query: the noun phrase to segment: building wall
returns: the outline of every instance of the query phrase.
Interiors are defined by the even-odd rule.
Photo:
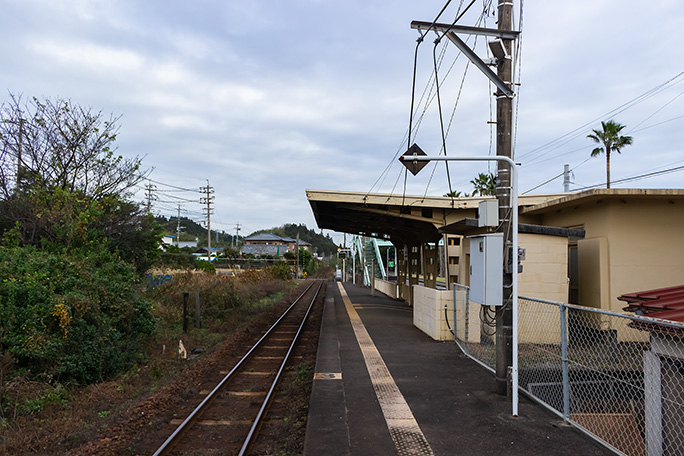
[[[462,236],[452,235],[445,235],[444,239],[445,239],[446,260],[447,264],[446,266],[448,283],[461,283],[460,266],[462,248],[460,247],[463,240]]]
[[[522,261],[523,271],[518,277],[519,282],[519,295],[557,302],[567,303],[568,295],[568,239],[563,237],[522,233],[519,237],[519,246],[525,249],[525,260]]]
[[[568,249],[568,239],[564,237],[521,233],[518,241],[521,248],[525,249],[526,257],[522,262],[523,272],[518,275],[519,295],[550,301],[568,303],[568,277],[567,273]],[[469,287],[470,249],[468,237],[462,241],[459,269],[460,283]]]
[[[681,233],[684,222],[684,208],[680,203],[664,198],[642,198],[625,196],[619,199],[606,199],[583,204],[572,208],[549,212],[542,217],[542,223],[554,226],[571,227],[582,226],[586,232],[585,239],[578,242],[580,271],[579,276],[580,304],[619,312],[625,305],[616,298],[624,293],[671,286],[684,283],[684,238]]]

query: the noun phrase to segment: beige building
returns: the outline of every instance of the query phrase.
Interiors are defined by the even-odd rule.
[[[621,295],[636,290],[668,287],[684,283],[684,196],[684,190],[634,189],[598,189],[565,196],[529,207],[520,208],[520,222],[552,226],[583,229],[586,233],[583,239],[568,239],[568,274],[570,285],[568,302],[620,312],[624,304],[616,299]]]
[[[525,251],[523,271],[519,276],[519,295],[533,298],[589,306],[619,312],[624,305],[617,300],[618,296],[635,290],[665,287],[684,283],[684,189],[597,189],[576,193],[536,195],[524,195],[519,198],[519,244]],[[449,288],[451,283],[469,284],[470,250],[468,237],[494,230],[477,227],[478,205],[484,198],[457,198],[412,196],[307,190],[307,195],[319,227],[338,231],[390,240],[398,249],[398,297],[413,304],[413,288],[422,277],[425,287],[434,289],[441,276]],[[444,247],[442,253],[438,247],[440,239]]]

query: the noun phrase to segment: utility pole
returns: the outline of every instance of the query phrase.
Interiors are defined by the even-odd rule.
[[[209,181],[207,179],[207,187],[200,187],[200,191],[206,195],[200,199],[200,204],[206,204],[206,208],[203,209],[206,211],[207,223],[207,228],[208,236],[207,240],[208,244],[208,260],[211,261],[211,233],[210,216],[212,212],[212,203],[214,199],[214,196],[210,196],[214,193],[214,189],[209,185]]]
[[[241,230],[239,221],[236,225],[236,230],[235,245],[238,246],[239,246],[239,231]]]
[[[296,279],[299,279],[299,232],[297,233],[296,242],[296,252],[295,271]]]
[[[157,199],[156,195],[154,195],[154,191],[156,190],[156,186],[150,183],[145,186],[147,204],[146,202],[147,209],[147,213],[151,215],[152,203],[153,201]]]
[[[499,227],[498,232],[503,232],[504,249],[503,268],[503,306],[496,314],[496,392],[500,395],[508,395],[508,368],[513,365],[513,349],[512,345],[513,317],[512,292],[513,274],[518,274],[517,262],[518,252],[511,252],[512,266],[508,268],[509,257],[506,253],[512,249],[512,240],[511,219],[512,211],[517,211],[518,207],[511,207],[511,173],[510,164],[503,162],[498,162],[498,182],[496,194],[499,206]],[[513,99],[498,90],[496,94],[497,98],[497,156],[503,156],[513,159],[512,144],[512,113]],[[497,76],[512,90],[512,39],[501,38],[505,51],[505,56],[497,59]],[[498,30],[503,32],[512,31],[512,2],[508,0],[498,0]]]
[[[563,182],[564,188],[564,192],[568,193],[570,190],[570,169],[569,164],[565,164],[564,167],[564,178]]]
[[[519,32],[512,30],[512,16],[513,4],[511,0],[498,0],[498,29],[488,29],[414,21],[410,24],[413,29],[443,31],[447,37],[498,89],[495,94],[497,98],[497,157],[429,157],[417,146],[412,146],[400,159],[412,174],[417,174],[427,162],[434,160],[474,161],[498,161],[498,168],[496,196],[499,207],[499,232],[503,234],[504,246],[502,272],[503,277],[502,306],[497,306],[496,321],[496,393],[507,396],[508,390],[508,375],[511,368],[513,415],[517,417],[517,388],[518,384],[517,369],[517,336],[514,332],[514,324],[517,330],[517,313],[518,233],[517,219],[518,213],[517,194],[518,186],[517,169],[512,150],[513,100],[514,94],[513,87],[512,42],[519,37]],[[496,62],[497,70],[496,75],[488,66],[463,40],[458,37],[456,33],[483,35],[497,38],[488,43]]]
[[[177,224],[177,228],[176,245],[179,249],[180,228],[180,220],[181,206],[179,202],[178,207]]]
[[[20,117],[19,122],[19,133],[17,155],[17,164],[16,187],[17,190],[21,190],[22,186],[23,175],[22,160],[23,138],[23,129],[24,119]]]

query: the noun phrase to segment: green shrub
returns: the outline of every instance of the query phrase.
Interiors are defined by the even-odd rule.
[[[143,299],[136,269],[113,254],[104,252],[80,259],[39,251],[32,247],[14,248],[0,247],[0,275],[3,279],[0,289],[0,348],[3,354],[8,352],[16,361],[16,366],[32,376],[45,375],[56,380],[88,383],[110,377],[122,371],[128,365],[139,358],[145,337],[155,331],[156,323],[152,315],[150,304]]]
[[[279,262],[265,269],[265,274],[271,278],[275,279],[284,280],[289,280],[293,278],[293,273],[290,267],[284,262]]]
[[[195,264],[196,269],[203,271],[209,274],[215,274],[216,272],[215,266],[210,262],[209,261],[201,260],[198,259]]]

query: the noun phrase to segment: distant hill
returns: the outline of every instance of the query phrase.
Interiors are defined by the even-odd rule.
[[[207,228],[192,220],[185,217],[180,217],[181,233],[180,240],[193,240],[198,237],[200,245],[206,245],[207,233]],[[164,228],[164,233],[176,236],[178,220],[174,217],[167,218],[163,216],[155,217],[155,221]],[[231,244],[232,240],[231,234],[219,230],[218,235],[219,244]],[[217,234],[212,229],[212,247],[215,243]]]
[[[338,246],[329,235],[323,235],[313,230],[307,228],[305,224],[286,224],[282,226],[265,230],[260,230],[253,233],[251,235],[262,233],[272,233],[284,237],[296,239],[298,233],[300,239],[309,243],[313,246],[314,251],[323,256],[330,256],[337,252]]]
[[[336,253],[338,247],[334,242],[330,235],[322,235],[313,230],[309,229],[303,224],[285,224],[284,226],[256,231],[250,235],[269,232],[284,237],[289,237],[295,239],[299,233],[300,239],[309,243],[313,246],[314,251],[323,256],[330,256]],[[205,227],[188,218],[181,217],[180,221],[181,229],[181,240],[193,240],[197,237],[201,246],[206,244],[207,231]],[[163,227],[165,233],[175,236],[177,228],[177,219],[173,217],[168,218],[163,216],[155,217],[155,221]],[[218,233],[219,245],[230,245],[232,240],[231,234],[221,231]],[[216,244],[216,232],[212,231],[212,246]],[[244,237],[240,236],[239,240],[241,244]]]

